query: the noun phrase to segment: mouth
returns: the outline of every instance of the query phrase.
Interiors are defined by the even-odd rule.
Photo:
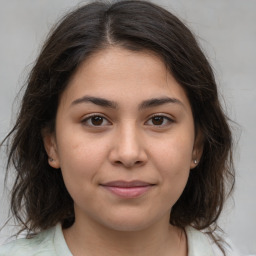
[[[126,198],[136,198],[141,196],[148,192],[155,184],[153,184],[142,181],[134,180],[136,181],[113,181],[102,184],[101,185],[103,188],[115,195],[119,197]]]

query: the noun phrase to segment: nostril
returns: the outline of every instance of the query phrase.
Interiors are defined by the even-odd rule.
[[[135,166],[139,166],[143,164],[143,161],[139,161],[131,162],[127,163],[129,162],[123,162],[118,160],[118,161],[113,162],[116,164],[114,165],[123,165],[129,168]]]

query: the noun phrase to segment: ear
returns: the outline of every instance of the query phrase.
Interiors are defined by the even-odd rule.
[[[56,169],[58,169],[60,168],[60,164],[57,147],[56,140],[56,138],[53,132],[49,132],[49,131],[45,129],[41,132],[44,145],[44,147],[48,156],[48,162],[50,166]]]
[[[201,131],[198,129],[196,133],[195,138],[193,149],[191,162],[190,167],[192,169],[193,169],[199,164],[201,157],[203,153],[204,143],[204,137]]]

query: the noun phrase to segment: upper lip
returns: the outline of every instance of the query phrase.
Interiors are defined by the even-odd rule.
[[[101,186],[118,187],[126,188],[133,187],[140,187],[153,185],[155,185],[151,183],[138,180],[128,181],[116,180],[118,181],[111,181],[100,185],[103,185]]]

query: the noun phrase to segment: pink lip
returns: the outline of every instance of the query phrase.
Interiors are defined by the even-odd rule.
[[[127,198],[134,198],[139,197],[146,193],[154,184],[146,183],[148,182],[138,181],[129,181],[131,182],[123,181],[113,181],[101,185],[103,186],[103,187],[114,194],[120,197]]]

